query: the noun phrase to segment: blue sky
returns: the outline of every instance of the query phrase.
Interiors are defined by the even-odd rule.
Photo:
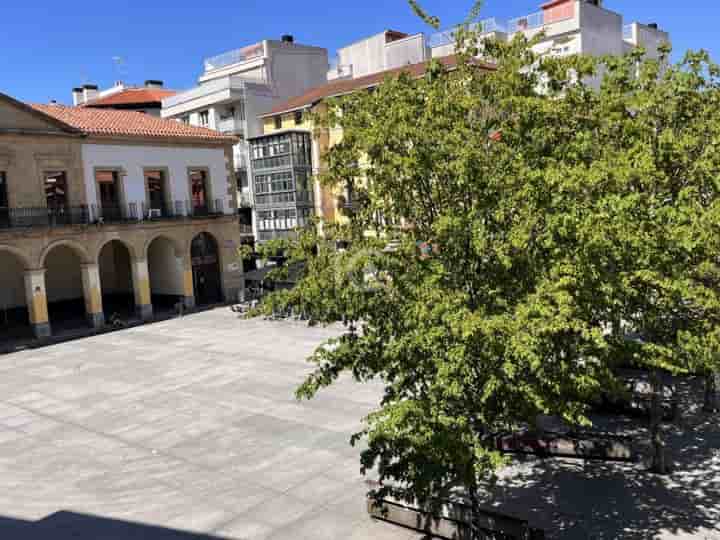
[[[59,2],[55,0],[5,0],[1,9],[3,21],[0,34],[0,91],[25,101],[47,102],[53,99],[69,103],[71,87],[87,82],[97,83],[103,89],[119,79],[139,85],[146,79],[163,79],[168,87],[179,89],[191,87],[200,73],[203,58],[268,38],[276,38],[285,33],[292,33],[299,43],[327,47],[332,55],[337,48],[387,28],[408,32],[431,31],[412,14],[405,0],[192,0],[128,0],[117,2],[78,0]],[[678,3],[667,0],[606,0],[605,7],[623,13],[626,21],[656,22],[672,34],[676,57],[689,48],[710,50],[715,60],[720,62],[720,34],[717,29],[720,18],[720,4],[715,0],[688,0]],[[486,0],[483,17],[497,16],[502,19],[528,14],[538,9],[541,0]],[[423,4],[447,26],[462,20],[471,4],[471,0],[424,0]],[[119,69],[113,57],[121,57],[125,62]]]

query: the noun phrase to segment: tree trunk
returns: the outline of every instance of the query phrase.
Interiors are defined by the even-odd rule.
[[[470,533],[470,538],[473,540],[484,538],[478,526],[479,505],[478,496],[478,485],[475,475],[474,464],[471,464],[468,468],[468,480],[466,488],[470,507],[469,525]]]
[[[703,411],[710,413],[714,413],[720,411],[720,404],[718,400],[718,374],[715,372],[711,372],[705,375],[705,394]]]
[[[662,403],[664,386],[658,370],[653,370],[651,376],[652,395],[651,399],[650,420],[650,435],[652,447],[652,458],[651,471],[657,474],[669,474],[669,467],[666,461],[665,444],[663,439],[661,422],[663,414],[662,407]]]

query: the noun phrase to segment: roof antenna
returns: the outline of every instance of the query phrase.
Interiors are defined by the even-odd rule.
[[[126,64],[126,60],[121,56],[113,56],[112,59],[115,65],[115,69],[117,74],[118,79],[122,79],[127,73]]]

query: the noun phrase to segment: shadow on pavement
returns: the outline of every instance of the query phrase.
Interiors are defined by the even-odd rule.
[[[220,537],[183,531],[113,519],[65,511],[60,511],[38,521],[28,521],[6,517],[0,517],[0,539],[5,540],[188,540],[226,540]]]
[[[637,540],[675,538],[696,538],[700,540],[720,540],[720,415],[707,415],[701,411],[699,380],[687,382],[692,388],[683,395],[682,420],[675,426],[668,426],[665,438],[676,468],[670,476],[658,476],[645,471],[642,465],[627,465],[594,461],[562,460],[516,459],[508,469],[501,474],[498,484],[486,486],[484,501],[488,505],[521,515],[533,525],[544,529],[548,539],[563,540],[591,539],[596,540]]]

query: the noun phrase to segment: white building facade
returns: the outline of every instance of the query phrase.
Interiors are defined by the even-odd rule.
[[[645,48],[648,57],[656,58],[661,44],[670,42],[670,36],[654,23],[644,24],[637,22],[625,23],[622,15],[605,8],[600,0],[553,0],[540,5],[540,11],[504,22],[491,18],[475,24],[482,37],[510,40],[522,32],[529,40],[542,32],[544,36],[534,48],[536,53],[557,56],[584,54],[595,56],[608,55],[619,55],[638,47]],[[391,29],[339,49],[327,77],[329,81],[341,79],[353,79],[435,58],[450,56],[456,52],[455,28],[426,36],[422,34],[408,35]]]
[[[205,60],[203,74],[198,78],[199,86],[163,100],[162,117],[177,120],[193,126],[205,127],[238,137],[239,141],[233,149],[238,188],[238,206],[240,210],[240,229],[246,239],[257,235],[256,218],[252,216],[253,199],[248,144],[246,140],[263,134],[263,126],[259,116],[270,111],[275,105],[315,87],[325,83],[329,64],[327,49],[297,44],[291,36],[283,36],[281,40],[267,40]]]

